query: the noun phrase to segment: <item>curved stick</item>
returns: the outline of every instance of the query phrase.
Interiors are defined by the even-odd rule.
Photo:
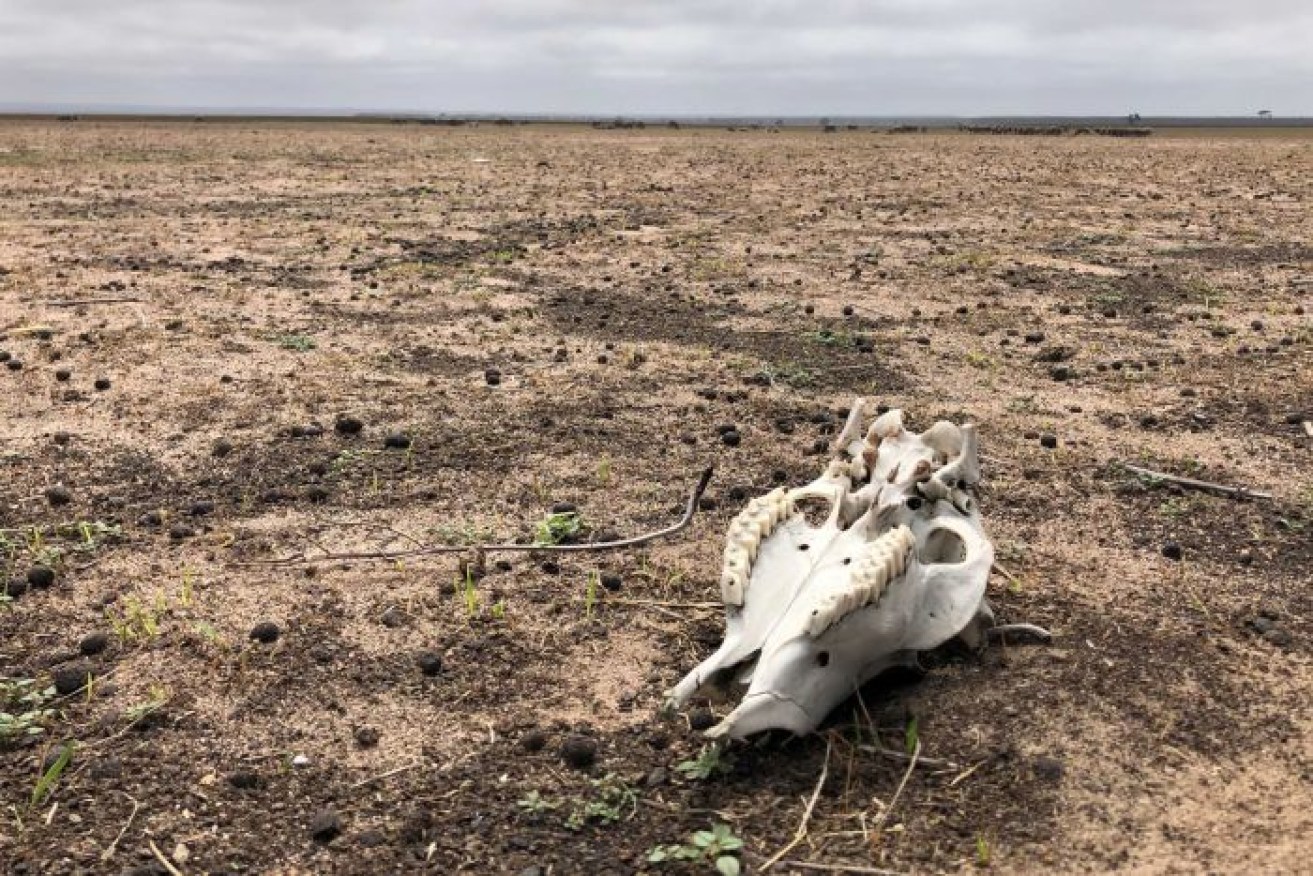
[[[331,561],[358,560],[393,560],[448,553],[529,551],[558,553],[615,550],[642,545],[680,532],[690,524],[696,512],[698,504],[712,477],[714,467],[708,467],[702,473],[688,500],[683,517],[678,522],[660,530],[629,538],[605,542],[565,545],[519,544],[434,545],[399,551],[328,553],[312,557],[299,555],[269,560],[234,564],[240,566],[268,566],[293,565]]]

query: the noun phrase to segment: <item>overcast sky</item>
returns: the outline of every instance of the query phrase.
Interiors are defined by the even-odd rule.
[[[115,0],[0,0],[0,106],[43,104],[511,112],[783,115],[1026,114],[1240,114],[1313,115],[1313,0],[734,0]]]

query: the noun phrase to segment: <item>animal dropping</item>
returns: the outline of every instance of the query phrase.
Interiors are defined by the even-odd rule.
[[[679,710],[708,683],[728,681],[747,688],[739,706],[706,733],[710,737],[739,739],[774,727],[802,735],[815,729],[830,711],[868,680],[896,665],[916,666],[917,655],[957,636],[980,648],[995,620],[984,595],[995,551],[985,534],[974,496],[980,475],[976,428],[940,420],[919,435],[905,429],[901,410],[885,412],[862,434],[863,399],[857,399],[838,439],[835,455],[819,478],[800,489],[778,488],[749,502],[730,525],[719,582],[726,609],[726,633],[722,645],[667,693],[666,708]]]

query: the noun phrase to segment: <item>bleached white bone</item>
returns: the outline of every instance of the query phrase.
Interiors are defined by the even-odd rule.
[[[983,596],[994,551],[985,535],[971,490],[980,478],[975,428],[940,421],[919,435],[906,430],[899,409],[880,415],[861,438],[862,399],[857,400],[837,440],[836,454],[816,481],[799,489],[773,492],[751,504],[731,525],[722,577],[722,595],[726,604],[726,637],[720,648],[669,691],[668,706],[680,707],[714,676],[730,669],[748,688],[742,702],[707,735],[738,738],[772,727],[803,734],[815,728],[829,711],[863,683],[891,666],[914,662],[916,655],[961,634],[981,643],[994,618]],[[811,525],[796,508],[806,498],[827,501],[830,513],[821,525]]]

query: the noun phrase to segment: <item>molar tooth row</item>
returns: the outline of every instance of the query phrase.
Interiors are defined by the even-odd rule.
[[[908,526],[899,526],[869,544],[855,563],[848,585],[841,591],[827,595],[812,613],[808,625],[808,632],[814,638],[854,610],[879,601],[888,584],[904,573],[916,539]]]
[[[791,512],[792,504],[785,489],[780,487],[761,497],[755,498],[739,513],[731,524],[725,549],[721,583],[722,600],[727,605],[742,606],[752,566],[762,543]]]

